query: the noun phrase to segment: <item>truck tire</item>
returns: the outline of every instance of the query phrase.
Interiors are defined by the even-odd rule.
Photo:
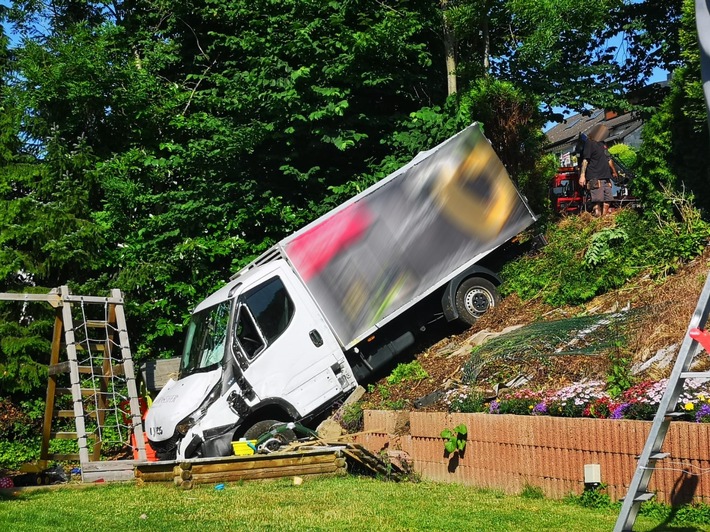
[[[262,435],[270,431],[274,425],[279,425],[284,423],[276,420],[262,420],[251,426],[244,434],[244,438],[248,440],[256,440]],[[297,439],[295,432],[290,429],[285,429],[273,436],[284,444],[288,443]]]
[[[459,316],[459,320],[467,324],[472,325],[486,312],[491,308],[495,307],[500,301],[500,297],[496,288],[491,282],[483,278],[477,277],[471,277],[464,280],[457,289],[455,299],[455,303]]]

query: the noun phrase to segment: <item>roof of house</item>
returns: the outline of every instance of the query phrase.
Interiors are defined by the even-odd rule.
[[[580,133],[587,133],[595,124],[603,123],[609,130],[609,134],[606,140],[609,144],[623,143],[624,139],[642,126],[643,122],[634,112],[616,116],[612,113],[606,113],[601,109],[592,109],[569,117],[546,132],[548,140],[547,151],[561,153],[573,150]]]

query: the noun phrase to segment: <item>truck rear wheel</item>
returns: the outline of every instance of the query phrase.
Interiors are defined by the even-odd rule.
[[[494,307],[499,303],[500,297],[496,288],[491,282],[483,278],[477,277],[471,277],[464,280],[459,286],[456,292],[455,303],[459,316],[459,320],[470,325],[474,324],[485,312]]]

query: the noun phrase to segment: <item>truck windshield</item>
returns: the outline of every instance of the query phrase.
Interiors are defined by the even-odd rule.
[[[180,368],[181,377],[215,366],[222,361],[224,355],[228,326],[231,301],[225,301],[214,306],[207,308],[192,316],[187,333]]]

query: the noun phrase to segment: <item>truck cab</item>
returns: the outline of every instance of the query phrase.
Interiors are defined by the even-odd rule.
[[[162,459],[231,455],[231,442],[251,428],[250,420],[270,419],[280,421],[302,420],[356,387],[356,380],[340,346],[309,294],[285,260],[279,259],[268,264],[249,270],[206,299],[194,310],[187,332],[177,380],[169,380],[152,405],[146,418],[146,429],[151,445]]]

